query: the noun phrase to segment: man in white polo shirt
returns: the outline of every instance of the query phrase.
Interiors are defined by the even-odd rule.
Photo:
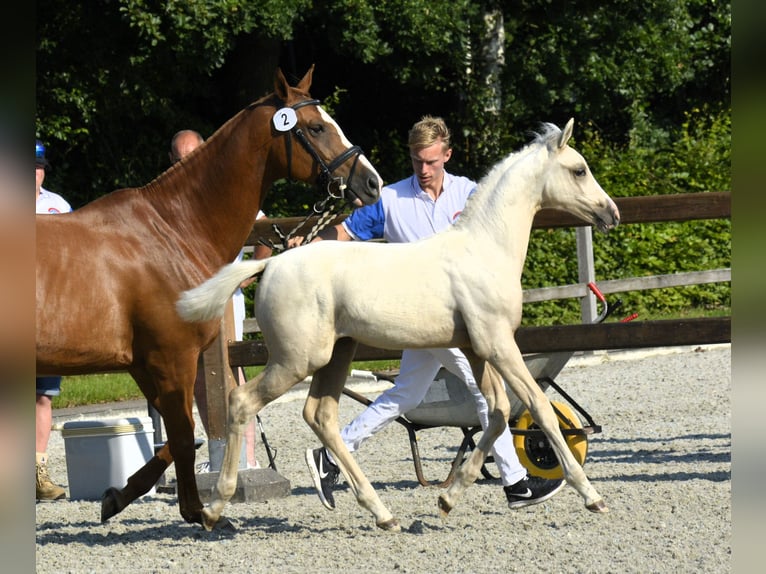
[[[475,189],[477,183],[467,178],[446,173],[444,166],[452,154],[449,129],[441,118],[425,116],[410,129],[408,142],[414,175],[382,188],[379,202],[356,210],[340,224],[325,230],[314,240],[366,240],[382,238],[391,243],[416,241],[430,236],[446,228],[457,220],[468,198]],[[399,373],[392,387],[383,393],[358,416],[342,429],[341,435],[350,452],[354,452],[366,440],[400,416],[419,405],[442,366],[465,381],[475,400],[482,428],[488,426],[488,406],[477,386],[467,358],[458,348],[445,349],[409,349],[403,351]],[[543,502],[551,497],[562,488],[564,481],[529,476],[517,457],[508,426],[496,441],[492,452],[501,475],[504,491],[510,508],[519,508]],[[333,488],[339,477],[339,470],[326,448],[306,450],[306,460],[321,502],[329,509],[334,509]]]

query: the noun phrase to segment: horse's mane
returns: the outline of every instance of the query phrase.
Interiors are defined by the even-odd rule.
[[[259,99],[249,104],[245,108],[245,110],[250,110],[263,105],[271,105],[279,108],[280,101],[275,93],[271,93],[265,95]]]
[[[463,211],[454,227],[458,227],[464,219],[482,219],[482,225],[492,226],[505,224],[500,218],[493,216],[502,209],[497,203],[504,200],[504,194],[500,192],[503,187],[510,185],[518,164],[534,155],[542,147],[548,147],[556,142],[562,131],[553,123],[541,123],[538,131],[530,133],[533,137],[531,141],[519,150],[511,153],[491,167],[487,173],[478,181],[476,190],[469,198]]]
[[[215,139],[223,140],[227,139],[239,123],[243,121],[244,115],[259,107],[268,105],[278,109],[280,102],[276,94],[273,92],[265,95],[249,104],[221,125],[205,140],[205,144],[208,144]],[[169,167],[143,188],[155,190],[158,185],[161,185],[161,180],[173,177],[171,174],[181,169],[181,162],[177,162]],[[191,153],[197,153],[202,146],[200,146]],[[190,180],[194,182],[197,178],[191,176]],[[218,167],[215,163],[212,167],[216,168]]]
[[[538,143],[548,145],[555,142],[561,134],[561,129],[552,123],[546,122],[540,124],[540,132],[531,132],[534,137],[531,143]]]

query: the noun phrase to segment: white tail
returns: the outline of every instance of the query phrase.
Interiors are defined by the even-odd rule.
[[[182,292],[176,305],[179,315],[185,320],[190,322],[211,320],[223,316],[226,303],[243,280],[263,271],[269,259],[251,260],[231,263],[223,267],[212,277],[195,288]]]

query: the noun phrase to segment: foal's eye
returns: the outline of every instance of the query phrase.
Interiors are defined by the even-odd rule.
[[[586,169],[584,168],[580,168],[573,170],[574,175],[577,177],[584,177],[586,174]]]
[[[309,126],[309,129],[312,134],[317,135],[323,133],[325,129],[323,124],[314,124]]]

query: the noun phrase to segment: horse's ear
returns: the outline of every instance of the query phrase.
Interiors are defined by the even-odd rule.
[[[288,96],[288,84],[286,79],[280,67],[276,69],[274,84],[274,89],[275,93],[282,101],[286,101]]]
[[[572,135],[574,122],[574,118],[570,118],[562,131],[559,139],[558,146],[559,150],[562,150],[567,144]]]
[[[311,66],[304,76],[300,81],[297,86],[298,89],[306,93],[309,93],[310,86],[311,86],[314,67],[316,65],[312,64]]]

